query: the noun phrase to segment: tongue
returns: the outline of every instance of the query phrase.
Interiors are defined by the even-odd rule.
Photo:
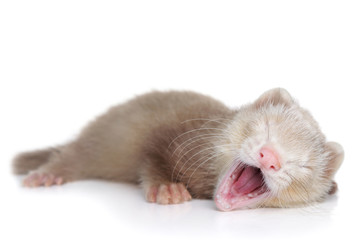
[[[242,172],[237,181],[233,184],[232,188],[232,192],[236,194],[246,194],[250,193],[262,185],[262,176],[259,169],[252,167],[246,167]]]

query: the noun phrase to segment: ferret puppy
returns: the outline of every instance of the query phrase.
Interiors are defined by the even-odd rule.
[[[300,206],[321,201],[329,194],[335,193],[337,186],[333,179],[344,158],[343,148],[335,142],[327,142],[317,123],[309,112],[300,107],[286,90],[278,88],[266,92],[254,102],[235,110],[210,97],[191,92],[153,92],[138,97],[123,104],[113,107],[86,127],[74,141],[55,147],[19,154],[13,161],[14,173],[19,174],[28,174],[23,183],[28,187],[51,186],[82,179],[97,178],[118,181],[124,181],[141,184],[147,201],[162,204],[177,204],[195,198],[214,199],[217,208],[223,211],[238,209],[262,207],[287,207]]]

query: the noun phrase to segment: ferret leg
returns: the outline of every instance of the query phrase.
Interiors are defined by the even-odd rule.
[[[188,191],[182,183],[164,183],[160,184],[156,184],[150,185],[144,188],[145,192],[145,197],[148,202],[156,203],[161,204],[176,204],[183,203],[183,202],[191,200],[192,197]]]
[[[144,190],[146,200],[149,202],[161,204],[178,204],[187,201],[191,200],[192,198],[189,192],[183,183],[175,183],[168,180],[168,179],[158,167],[152,167],[152,164],[146,165],[141,173],[141,185]]]
[[[37,169],[29,172],[23,181],[23,185],[27,187],[36,187],[45,186],[60,185],[66,182],[72,181],[81,178],[81,173],[76,169],[79,169],[78,162],[71,158],[65,153],[59,152],[60,153],[55,153],[51,155],[50,159],[46,163],[42,165]]]
[[[54,185],[60,185],[64,183],[64,178],[61,176],[57,176],[51,173],[47,172],[41,172],[35,171],[31,173],[24,179],[23,184],[24,186],[29,187],[51,186]]]
[[[25,178],[23,181],[23,185],[27,187],[36,187],[45,186],[60,185],[70,181],[74,180],[72,176],[74,174],[70,174],[66,168],[64,168],[63,164],[58,162],[53,161],[55,162],[50,162],[42,166],[38,169],[30,172]]]

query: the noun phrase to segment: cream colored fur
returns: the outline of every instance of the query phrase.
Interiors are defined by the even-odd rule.
[[[333,178],[343,159],[343,149],[338,143],[328,143],[310,113],[299,106],[285,89],[274,89],[265,93],[256,101],[237,110],[230,109],[220,102],[210,97],[191,92],[153,92],[138,97],[123,104],[113,107],[86,127],[74,141],[53,148],[19,154],[13,161],[14,173],[30,175],[23,182],[28,186],[36,186],[58,184],[69,181],[91,178],[98,178],[117,181],[124,181],[142,184],[148,201],[163,203],[178,203],[189,199],[188,191],[194,198],[212,198],[218,183],[236,157],[240,157],[244,163],[257,167],[254,155],[263,145],[271,143],[281,155],[285,163],[281,171],[273,174],[264,174],[266,183],[271,191],[271,196],[260,206],[288,207],[302,205],[322,200],[336,187]]]

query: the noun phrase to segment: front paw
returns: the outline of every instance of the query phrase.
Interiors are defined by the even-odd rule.
[[[183,203],[183,202],[191,200],[192,197],[188,191],[182,183],[169,183],[167,184],[153,185],[144,190],[146,190],[146,200],[153,203],[164,204],[176,204]]]

